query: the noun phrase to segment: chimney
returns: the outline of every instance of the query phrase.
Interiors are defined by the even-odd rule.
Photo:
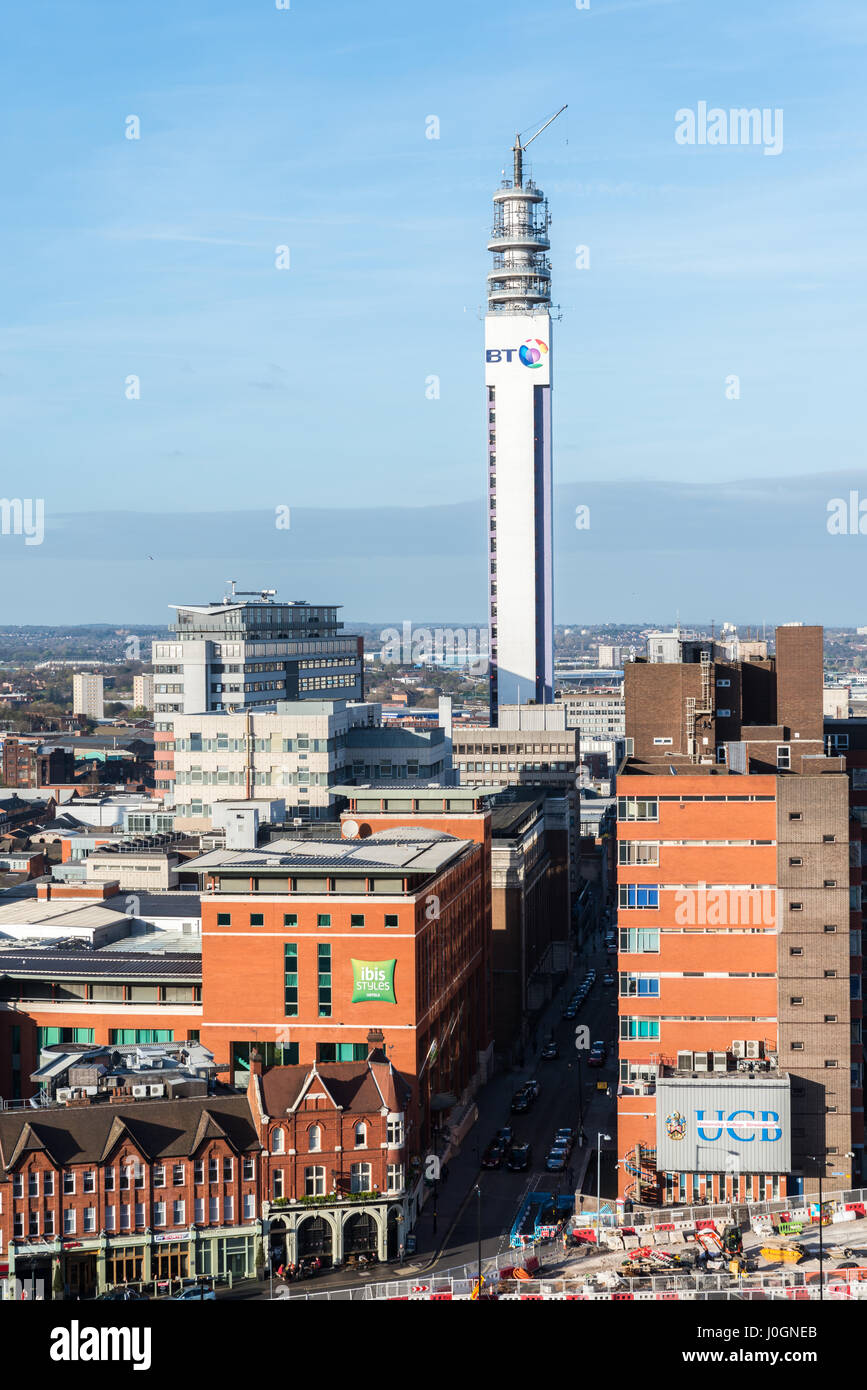
[[[257,1049],[254,1049],[250,1057],[250,1071],[251,1075],[260,1076],[263,1074],[263,1065],[262,1058]]]
[[[52,885],[50,881],[42,882],[41,881],[37,883],[37,900],[50,900],[51,896],[51,891]]]

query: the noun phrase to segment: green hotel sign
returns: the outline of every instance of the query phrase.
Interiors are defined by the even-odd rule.
[[[396,960],[368,961],[352,959],[353,977],[353,987],[352,1002],[375,1001],[396,1004],[394,989],[394,975]]]

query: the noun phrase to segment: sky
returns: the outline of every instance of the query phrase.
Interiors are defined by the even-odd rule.
[[[343,604],[350,619],[425,613],[482,622],[485,611],[483,308],[491,203],[517,129],[527,136],[564,102],[569,108],[528,152],[529,170],[550,199],[555,302],[555,480],[561,505],[606,494],[587,533],[558,532],[555,612],[558,622],[629,620],[641,609],[661,621],[682,586],[681,617],[728,609],[730,621],[807,616],[830,624],[863,621],[856,586],[861,534],[827,543],[825,508],[844,478],[867,499],[862,453],[865,343],[865,74],[867,11],[859,0],[727,0],[610,0],[479,3],[334,0],[212,0],[206,5],[48,0],[7,15],[0,69],[2,323],[0,327],[0,430],[4,496],[44,500],[43,543],[0,533],[3,622],[163,621],[169,603],[219,598],[229,573],[245,588],[276,585],[282,595]],[[677,143],[678,112],[699,106],[781,111],[783,147]],[[442,529],[447,508],[479,508],[479,537],[454,558]],[[709,503],[707,531],[699,547],[684,496],[697,487]],[[745,549],[737,534],[751,505],[766,509],[758,545]],[[792,527],[823,561],[792,575]],[[710,543],[717,558],[698,590],[688,569]],[[648,488],[670,500],[663,521],[641,508]]]

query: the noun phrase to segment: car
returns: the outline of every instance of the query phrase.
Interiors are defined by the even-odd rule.
[[[553,1147],[564,1147],[569,1154],[574,1146],[575,1138],[575,1132],[570,1128],[565,1127],[557,1130],[554,1137]]]
[[[607,1059],[607,1048],[603,1041],[597,1041],[592,1044],[588,1058],[588,1066],[593,1067],[602,1067]]]
[[[500,1139],[494,1139],[483,1153],[481,1160],[481,1167],[487,1169],[498,1169],[502,1164],[505,1153],[504,1146]]]
[[[534,1100],[541,1094],[541,1085],[537,1080],[531,1079],[526,1084],[526,1088],[531,1094]]]
[[[560,1057],[559,1047],[555,1040],[546,1043],[542,1050],[541,1055],[541,1060],[554,1060]]]
[[[213,1286],[195,1285],[190,1285],[185,1287],[177,1294],[172,1296],[172,1301],[207,1301],[216,1300],[216,1294]]]
[[[500,1128],[497,1132],[496,1138],[503,1146],[505,1155],[507,1155],[511,1148],[514,1140],[514,1132],[510,1125]]]
[[[527,1112],[531,1108],[534,1097],[527,1090],[523,1090],[513,1096],[510,1109],[513,1114],[522,1114]]]
[[[615,976],[613,972],[607,972],[603,977],[603,985],[608,986],[613,986],[615,983]]]
[[[566,1168],[568,1156],[565,1148],[561,1147],[554,1147],[548,1154],[545,1161],[545,1166],[547,1170],[553,1172],[562,1171]]]
[[[97,1296],[97,1301],[150,1301],[148,1295],[137,1289],[128,1287],[120,1287],[108,1291]]]
[[[572,1021],[577,1018],[578,1012],[578,1007],[574,1004],[570,1004],[563,1010],[562,1017],[565,1020]]]
[[[530,1167],[532,1154],[530,1143],[522,1143],[513,1146],[506,1163],[506,1167],[511,1171],[521,1172],[525,1171]]]

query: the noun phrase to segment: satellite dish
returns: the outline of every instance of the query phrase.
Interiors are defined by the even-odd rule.
[[[352,819],[342,820],[341,831],[343,838],[357,838],[359,833],[359,827],[358,822]]]

